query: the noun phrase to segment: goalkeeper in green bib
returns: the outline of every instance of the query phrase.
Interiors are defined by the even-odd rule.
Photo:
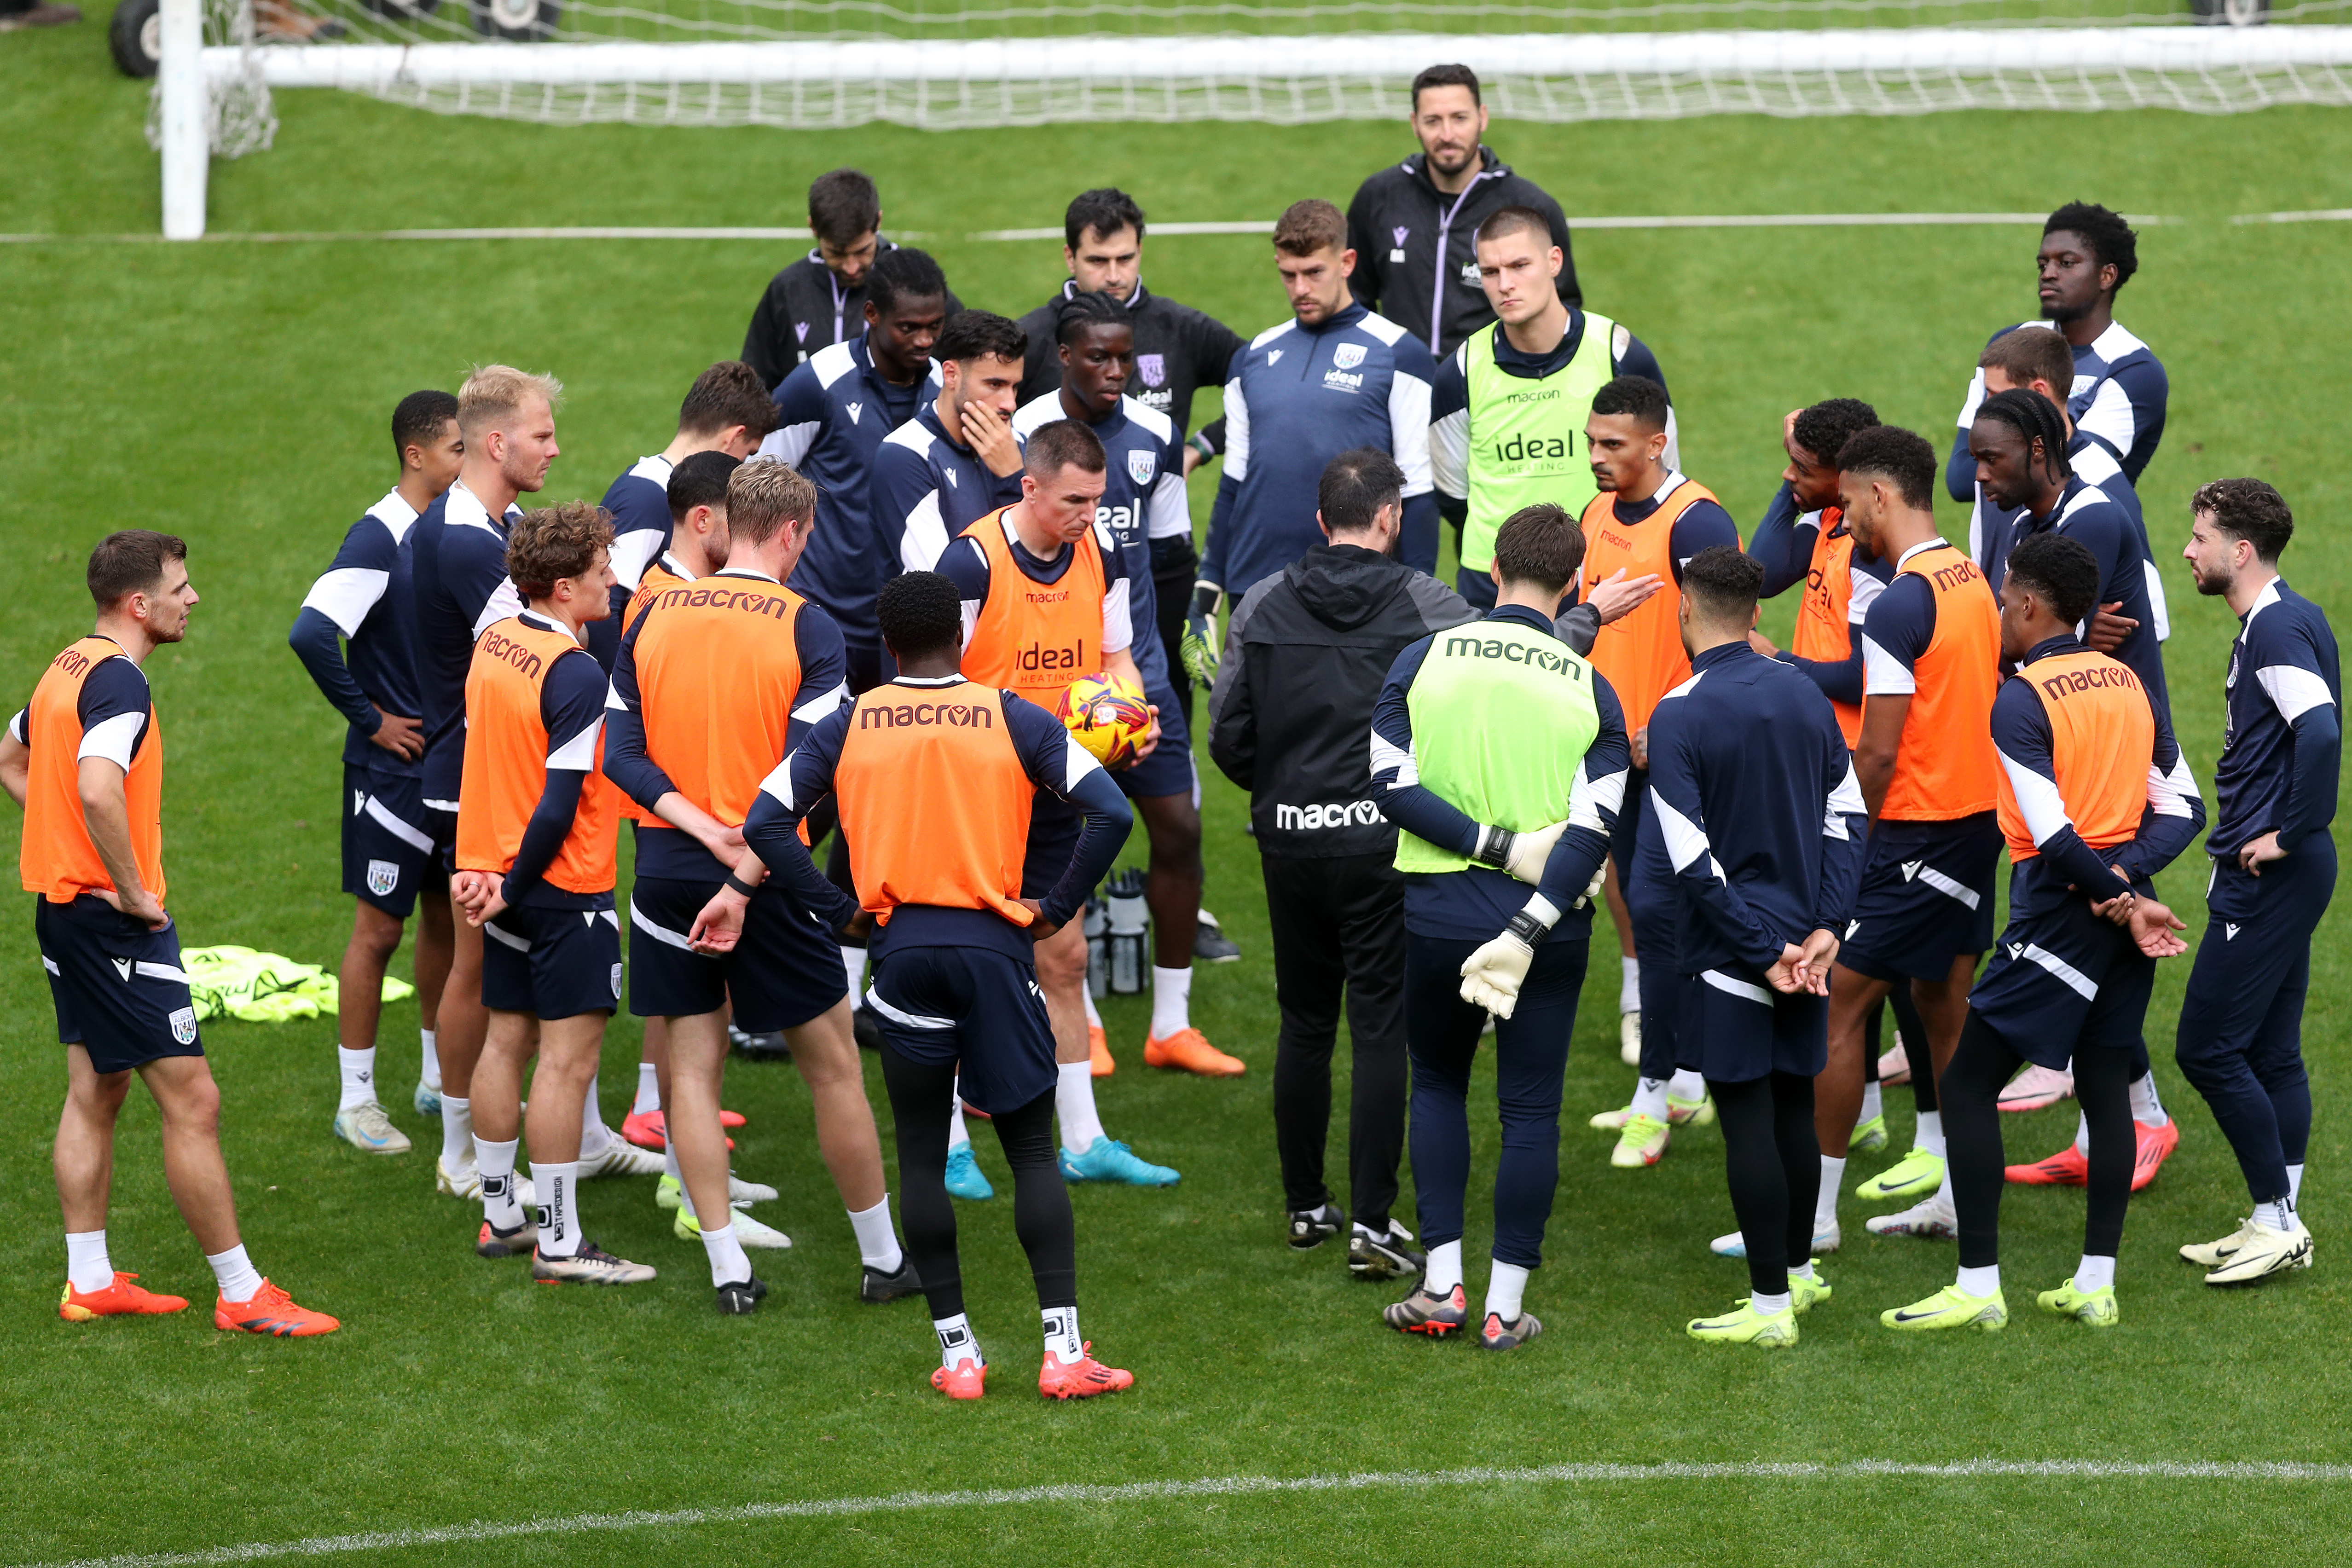
[[[1545,215],[1528,206],[1507,206],[1488,214],[1475,232],[1475,252],[1479,278],[1497,320],[1470,334],[1441,364],[1432,390],[1430,455],[1440,514],[1458,529],[1457,591],[1482,611],[1496,603],[1491,574],[1496,529],[1511,515],[1537,502],[1557,503],[1575,518],[1597,493],[1583,429],[1596,392],[1617,375],[1638,375],[1666,384],[1653,351],[1619,322],[1562,302],[1554,281],[1565,262]],[[1668,409],[1666,465],[1676,467],[1676,429]]]
[[[1470,1152],[1466,1099],[1473,1061],[1489,1011],[1496,1016],[1496,1091],[1503,1145],[1496,1180],[1493,1265],[1477,1343],[1489,1349],[1513,1350],[1541,1330],[1522,1304],[1527,1278],[1538,1265],[1556,1187],[1562,1075],[1587,963],[1590,909],[1625,786],[1631,757],[1620,706],[1603,677],[1556,633],[1555,620],[1582,562],[1583,540],[1572,514],[1546,502],[1517,510],[1496,532],[1489,574],[1495,605],[1484,620],[1425,636],[1397,657],[1378,701],[1370,739],[1370,797],[1400,831],[1395,862],[1405,881],[1405,1024],[1413,1071],[1409,1136],[1427,1271],[1411,1295],[1385,1310],[1386,1322],[1402,1331],[1441,1336],[1470,1326],[1461,1257]]]

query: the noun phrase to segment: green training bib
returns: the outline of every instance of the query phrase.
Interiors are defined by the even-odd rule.
[[[1588,312],[1577,352],[1563,367],[1539,381],[1508,374],[1495,363],[1496,342],[1504,329],[1500,323],[1475,333],[1465,344],[1468,405],[1467,512],[1461,549],[1462,566],[1483,574],[1492,569],[1495,536],[1505,520],[1527,505],[1555,502],[1575,517],[1597,492],[1582,435],[1593,396],[1612,377],[1613,321]]]

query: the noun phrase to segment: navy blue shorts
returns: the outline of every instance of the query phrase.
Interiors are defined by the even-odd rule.
[[[773,878],[761,886],[750,899],[741,937],[734,950],[722,957],[695,953],[687,943],[694,920],[722,883],[638,876],[629,901],[630,1011],[638,1018],[691,1016],[714,1012],[732,1000],[734,1023],[750,1033],[762,1033],[798,1027],[826,1012],[847,995],[846,975],[836,939],[805,913]]]
[[[422,809],[424,826],[433,843],[432,858],[438,865],[445,878],[454,877],[457,831],[457,814],[453,810],[446,810],[425,805]]]
[[[1162,734],[1151,755],[1129,767],[1109,770],[1109,775],[1129,799],[1150,799],[1184,794],[1199,804],[1198,774],[1181,706],[1171,691],[1150,698],[1158,707]]]
[[[204,1055],[187,977],[183,969],[176,923],[155,932],[95,896],[85,894],[64,905],[36,896],[36,938],[51,987],[60,1043],[82,1045],[98,1072],[121,1072],[163,1057]]]
[[[1958,956],[1981,954],[1991,946],[1998,863],[2002,842],[1995,813],[1986,812],[1945,822],[1880,821],[1871,830],[1861,883],[1838,962],[1858,973],[1881,981],[1946,979]]]
[[[1808,994],[1788,994],[1772,990],[1760,972],[1743,965],[1727,965],[1680,978],[1685,999],[1678,1023],[1677,1066],[1694,1069],[1711,1081],[1731,1083],[1749,1082],[1777,1071],[1811,1078],[1825,1068],[1828,998]]]
[[[2011,922],[2002,932],[1993,957],[1970,991],[1969,1007],[2019,1057],[2061,1071],[2078,1050],[2103,1047],[2130,1051],[2138,1047],[2155,972],[2155,961],[2141,954],[2126,930],[2092,914],[2085,900],[2074,897],[2050,913]]]
[[[446,883],[430,816],[423,804],[421,779],[346,762],[344,768],[345,802],[341,831],[342,891],[403,921],[413,913],[420,890],[445,891]]]
[[[510,906],[484,925],[482,1000],[487,1009],[529,1014],[545,1020],[614,1009],[622,993],[624,975],[617,923],[611,894],[604,894],[594,909],[563,909],[528,904]]]
[[[1034,965],[990,949],[966,946],[922,946],[888,950],[880,959],[866,998],[890,1046],[910,1061],[932,1067],[958,1064],[961,1099],[992,1115],[1017,1111],[1055,1088],[1057,1073],[1051,1027]]]

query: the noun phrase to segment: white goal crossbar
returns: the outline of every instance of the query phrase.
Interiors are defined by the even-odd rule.
[[[207,98],[241,80],[270,89],[338,88],[440,110],[571,121],[845,126],[880,120],[936,129],[1078,120],[1251,120],[1281,123],[1402,115],[1412,76],[1433,59],[1461,60],[1477,69],[1499,114],[1544,122],[1709,113],[1916,113],[1950,108],[2095,109],[2160,107],[2214,113],[2287,102],[2352,104],[2352,26],[1915,28],[1458,35],[1078,37],[948,40],[348,44],[305,47],[201,47],[200,0],[163,0],[161,119],[166,237],[196,238],[204,232]]]

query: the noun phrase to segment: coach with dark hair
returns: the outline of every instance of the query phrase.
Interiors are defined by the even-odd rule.
[[[819,176],[808,190],[808,223],[815,246],[772,277],[751,319],[740,358],[758,371],[767,388],[773,392],[796,366],[821,350],[856,337],[866,329],[866,276],[878,256],[898,248],[878,232],[882,213],[877,188],[860,170],[844,168]],[[951,291],[946,295],[948,315],[963,308]]]
[[[1423,151],[1366,179],[1348,209],[1348,244],[1358,258],[1349,283],[1356,300],[1409,329],[1442,360],[1470,334],[1496,319],[1481,282],[1472,238],[1485,218],[1507,206],[1526,206],[1543,214],[1563,259],[1555,282],[1559,298],[1571,308],[1580,304],[1567,223],[1557,202],[1532,182],[1512,172],[1483,141],[1489,122],[1475,73],[1465,64],[1440,64],[1424,68],[1412,81],[1411,124]]]
[[[1417,1274],[1422,1257],[1391,1224],[1404,1131],[1408,1061],[1403,1025],[1404,880],[1394,865],[1398,832],[1370,798],[1371,719],[1385,675],[1400,653],[1431,632],[1475,621],[1477,612],[1451,590],[1396,559],[1405,476],[1387,452],[1360,447],[1335,457],[1320,476],[1317,518],[1327,541],[1246,591],[1232,617],[1210,702],[1211,753],[1219,768],[1251,795],[1252,825],[1263,858],[1281,1018],[1274,1084],[1276,1136],[1293,1249],[1311,1249],[1349,1226],[1349,1269],[1363,1278]],[[1349,1153],[1350,1213],[1343,1218],[1325,1181],[1325,1149],[1331,1111],[1330,1064],[1344,991],[1353,1056]]]

